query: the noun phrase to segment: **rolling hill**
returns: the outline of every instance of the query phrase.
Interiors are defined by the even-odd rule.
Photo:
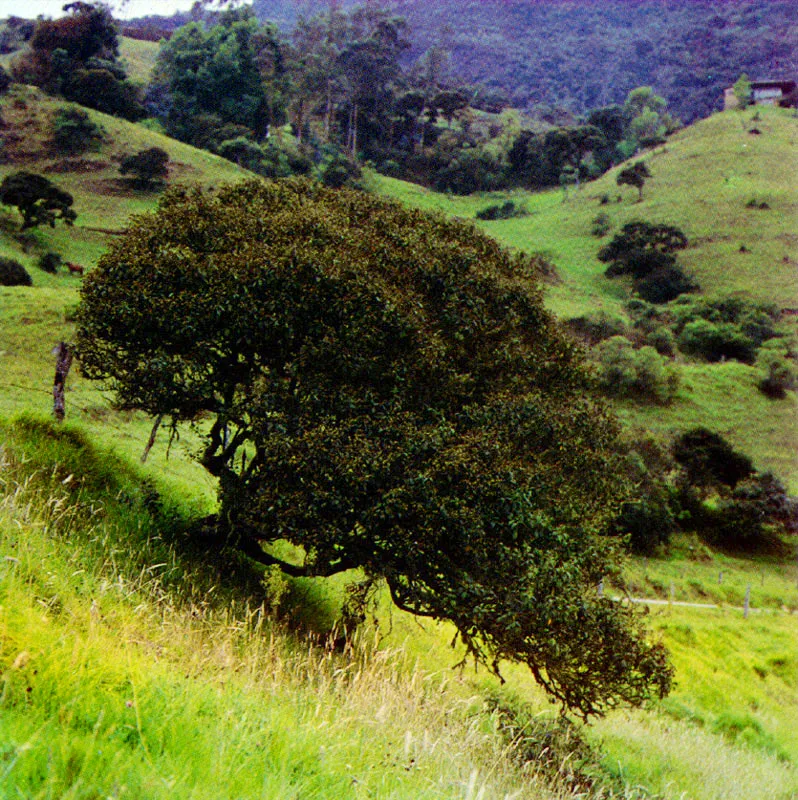
[[[754,79],[793,78],[798,70],[794,44],[796,33],[792,4],[783,0],[745,0],[733,3],[719,3],[708,0],[603,0],[599,3],[570,0],[490,0],[481,2],[394,0],[382,4],[406,19],[414,56],[434,45],[443,45],[451,54],[452,74],[461,80],[499,90],[519,108],[542,104],[579,113],[611,103],[622,103],[627,93],[636,86],[649,85],[669,101],[671,111],[689,123],[720,108],[723,87],[731,85],[743,71]],[[253,6],[261,20],[271,19],[288,29],[299,16],[323,12],[330,6],[323,0],[255,0]],[[359,4],[353,0],[339,4],[345,8]]]
[[[630,589],[666,602],[652,608],[652,624],[674,651],[678,687],[663,705],[631,714],[619,710],[591,729],[556,728],[556,715],[525,674],[510,668],[503,688],[482,673],[452,672],[451,629],[396,613],[384,598],[372,626],[344,654],[315,645],[302,631],[328,629],[342,590],[268,574],[253,578],[241,564],[207,564],[184,537],[184,520],[214,506],[213,487],[190,457],[198,441],[185,429],[170,453],[161,441],[145,465],[138,464],[152,421],[111,407],[103,393],[73,370],[68,382],[66,427],[49,424],[54,343],[70,337],[80,278],[38,270],[38,257],[51,250],[90,269],[108,242],[136,214],[153,208],[158,194],[132,190],[118,179],[120,157],[145,147],[162,146],[171,158],[170,182],[197,181],[208,187],[247,175],[230,163],[130,123],[88,112],[106,131],[96,149],[72,159],[55,154],[47,141],[51,116],[59,103],[35,90],[18,86],[1,101],[8,155],[0,177],[20,168],[41,172],[75,195],[76,226],[38,229],[21,237],[11,209],[0,211],[0,255],[20,260],[33,275],[33,287],[0,287],[0,713],[0,784],[30,797],[213,798],[229,796],[268,798],[576,798],[593,788],[615,798],[791,800],[798,788],[798,744],[793,719],[798,696],[795,566],[767,558],[745,560],[710,551],[694,538],[679,540],[669,558],[634,560],[625,574]],[[565,319],[598,308],[622,317],[628,288],[605,279],[590,221],[604,209],[614,230],[640,216],[682,226],[693,244],[681,257],[709,294],[741,293],[795,307],[794,187],[795,118],[788,112],[762,111],[753,136],[750,115],[722,114],[692,126],[646,157],[652,172],[641,203],[610,174],[563,199],[562,192],[450,197],[369,173],[372,189],[411,204],[468,219],[488,204],[511,198],[530,213],[512,220],[476,223],[511,247],[545,253],[557,272],[546,290],[549,306]],[[728,361],[724,364],[683,363],[683,387],[672,406],[617,405],[624,418],[667,434],[690,424],[711,423],[757,460],[795,482],[795,396],[771,402],[755,390],[755,368]],[[756,612],[746,621],[739,608],[748,585]],[[714,609],[668,606],[670,599],[717,604]],[[752,198],[770,209],[747,207]]]
[[[529,214],[507,220],[475,223],[508,246],[543,255],[556,267],[557,279],[547,286],[547,303],[563,320],[602,310],[610,317],[624,318],[629,289],[603,276],[606,265],[597,260],[598,249],[627,222],[637,220],[679,226],[691,242],[679,259],[698,282],[706,297],[738,296],[778,305],[786,324],[796,326],[791,310],[798,307],[798,238],[795,233],[798,205],[793,187],[798,170],[795,154],[798,120],[789,110],[761,109],[748,113],[724,112],[692,125],[670,138],[666,145],[643,156],[653,176],[646,183],[643,202],[638,203],[636,190],[618,188],[615,178],[622,166],[564,198],[562,192],[490,194],[462,198],[442,195],[380,176],[373,177],[373,189],[417,206],[469,219],[488,205],[512,200]],[[712,364],[692,362],[682,363],[683,384],[675,402],[665,407],[620,403],[617,410],[625,420],[664,434],[703,424],[720,432],[754,458],[760,467],[771,469],[788,482],[794,493],[798,488],[798,412],[794,392],[782,400],[770,401],[756,390],[757,369],[730,361]],[[603,212],[612,228],[604,240],[591,235],[592,221]]]

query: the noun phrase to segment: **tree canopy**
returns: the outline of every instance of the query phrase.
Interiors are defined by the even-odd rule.
[[[20,171],[5,177],[0,185],[0,202],[6,205],[15,206],[23,217],[22,231],[45,223],[54,228],[56,220],[61,219],[66,225],[72,225],[78,214],[72,209],[74,200],[72,195],[56,186],[44,176],[24,171]]]
[[[470,655],[497,671],[505,658],[525,664],[552,696],[583,717],[625,702],[636,704],[668,692],[672,675],[662,644],[649,642],[636,609],[599,595],[599,582],[617,570],[621,542],[604,534],[625,490],[617,466],[617,424],[607,411],[587,396],[580,352],[543,308],[534,261],[508,252],[473,228],[357,193],[292,179],[280,182],[236,184],[209,194],[197,188],[167,190],[155,214],[140,217],[84,280],[78,316],[78,350],[85,375],[106,382],[121,406],[196,425],[205,440],[200,462],[219,482],[220,512],[204,526],[205,542],[223,541],[265,564],[276,564],[290,575],[324,576],[358,567],[369,581],[384,580],[398,608],[451,622]],[[280,539],[301,547],[303,558],[288,562],[278,559],[269,546]]]

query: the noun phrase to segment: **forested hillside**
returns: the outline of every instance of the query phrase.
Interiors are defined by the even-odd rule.
[[[672,110],[686,122],[708,115],[720,105],[722,90],[745,71],[751,78],[794,77],[796,70],[794,4],[786,0],[745,0],[723,4],[708,0],[610,0],[589,3],[566,0],[487,0],[483,2],[397,0],[384,4],[407,19],[415,56],[434,45],[443,45],[450,52],[452,73],[465,82],[482,84],[501,93],[517,108],[544,104],[578,113],[620,101],[636,86],[650,85],[668,100]],[[319,13],[328,7],[326,0],[255,0],[253,5],[258,16],[288,27],[301,15]],[[358,4],[352,0],[336,4],[347,8]]]

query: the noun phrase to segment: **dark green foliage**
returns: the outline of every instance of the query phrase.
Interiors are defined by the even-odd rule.
[[[92,121],[86,111],[76,106],[65,106],[57,109],[52,120],[52,141],[58,151],[65,154],[74,155],[83,153],[102,137],[102,129]]]
[[[591,234],[599,238],[602,238],[608,234],[612,226],[609,216],[605,213],[601,213],[592,220]]]
[[[287,77],[284,47],[272,25],[259,25],[249,9],[227,9],[218,18],[218,23],[207,28],[199,23],[191,23],[180,28],[160,50],[152,84],[148,90],[147,104],[163,122],[169,135],[198,146],[210,146],[203,139],[208,129],[229,125],[238,126],[238,132],[226,131],[213,136],[216,144],[244,135],[256,141],[263,139],[272,125],[282,124],[285,120]],[[201,115],[214,121],[212,125],[197,121]]]
[[[698,355],[711,362],[732,359],[751,364],[755,358],[756,350],[754,342],[741,331],[738,326],[727,322],[713,322],[700,317],[684,325],[678,337],[678,344],[681,351],[688,355]]]
[[[628,450],[623,469],[627,477],[636,487],[635,496],[622,504],[620,512],[610,525],[610,531],[614,534],[628,537],[631,550],[640,555],[654,555],[669,543],[671,535],[677,529],[678,500],[670,479],[674,466],[673,459],[667,448],[663,446],[648,432],[635,430],[628,434]]]
[[[787,391],[798,389],[798,367],[795,361],[795,356],[791,357],[788,353],[780,352],[776,350],[762,349],[757,360],[757,365],[766,372],[758,385],[759,390],[769,397],[780,400],[786,396]]]
[[[775,307],[736,297],[717,300],[697,299],[685,302],[681,301],[672,306],[673,326],[681,350],[688,355],[696,355],[711,362],[733,359],[752,364],[760,347],[765,342],[783,335],[777,324],[779,314]]]
[[[592,352],[596,365],[598,386],[606,393],[616,397],[637,399],[646,402],[667,403],[672,399],[678,389],[678,374],[653,347],[647,346],[637,349],[625,336],[614,336],[596,345]]]
[[[517,207],[513,201],[507,201],[502,204],[493,204],[476,212],[476,218],[488,221],[492,220],[507,219],[523,215],[523,211]]]
[[[671,674],[662,645],[647,643],[636,610],[597,595],[598,582],[617,570],[617,541],[602,535],[625,488],[618,470],[617,423],[585,395],[585,375],[578,351],[544,309],[533,264],[467,227],[348,190],[291,180],[277,183],[244,183],[207,195],[198,190],[168,190],[156,214],[137,219],[83,282],[76,340],[86,376],[106,381],[123,408],[135,408],[179,422],[204,418],[201,463],[219,482],[220,513],[205,523],[206,542],[219,541],[294,575],[322,576],[356,567],[386,582],[396,605],[412,613],[451,621],[471,655],[495,669],[503,658],[526,664],[551,695],[580,715],[596,714],[621,702],[639,703],[669,691]],[[275,557],[268,545],[282,538],[301,548],[303,555],[290,564]]]
[[[131,121],[138,121],[147,115],[142,103],[139,89],[127,80],[120,79],[111,68],[95,68],[88,69],[74,69],[62,86],[61,90],[64,97],[72,101],[111,115],[118,116]]]
[[[788,497],[782,483],[770,473],[756,473],[738,483],[730,494],[724,497],[710,516],[710,523],[705,532],[706,538],[713,544],[727,549],[751,552],[783,552],[785,549],[778,534],[784,532],[795,533],[798,528],[798,506],[794,500]]]
[[[0,95],[4,94],[10,87],[12,82],[11,77],[5,69],[4,67],[0,66]]]
[[[45,223],[54,228],[56,220],[62,220],[66,225],[71,225],[78,214],[72,209],[73,197],[67,192],[61,190],[41,175],[22,171],[6,176],[0,186],[0,203],[17,207],[23,218],[22,231]]]
[[[624,185],[629,185],[638,189],[640,202],[643,198],[643,189],[646,179],[652,176],[645,162],[635,162],[635,163],[621,170],[616,178],[616,182],[619,186]]]
[[[325,186],[332,188],[340,188],[346,186],[354,187],[361,176],[360,167],[353,161],[340,152],[337,152],[322,165],[320,172],[320,179]]]
[[[548,131],[544,134],[536,134],[528,130],[522,130],[507,154],[510,170],[509,178],[513,185],[523,185],[533,189],[560,185],[564,172],[572,176],[571,182],[578,183],[582,178],[593,177],[602,171],[601,164],[591,173],[584,160],[589,153],[597,154],[607,149],[606,140],[601,130],[593,125],[563,127]]]
[[[722,436],[703,427],[698,427],[685,432],[674,441],[672,450],[674,459],[683,469],[687,483],[691,486],[705,492],[721,487],[733,489],[742,480],[749,477],[753,472],[752,462],[748,457],[734,450]]]
[[[641,298],[649,302],[658,304],[667,303],[686,293],[698,290],[698,285],[685,275],[679,266],[675,264],[667,264],[655,268],[647,272],[647,274],[634,282],[635,289]]]
[[[51,274],[55,274],[57,271],[59,266],[63,263],[62,258],[59,254],[51,251],[48,251],[39,257],[38,265],[40,269]]]
[[[32,285],[32,280],[29,274],[21,264],[15,260],[10,258],[0,257],[0,285],[5,286],[28,286]]]
[[[624,335],[626,327],[624,321],[617,317],[610,317],[604,310],[569,319],[566,323],[569,329],[577,336],[590,346],[612,337]]]
[[[652,303],[666,303],[684,293],[696,290],[698,286],[685,275],[678,265],[674,253],[687,247],[687,238],[681,230],[672,226],[650,224],[639,220],[625,224],[620,233],[614,236],[611,242],[599,250],[598,259],[609,265],[605,273],[608,277],[632,275],[634,288],[645,301]]]
[[[635,259],[650,253],[669,254],[686,248],[688,244],[685,234],[678,228],[666,225],[655,225],[640,221],[635,221],[625,224],[620,233],[615,236],[612,241],[599,252],[599,259],[605,262],[619,262],[630,266],[622,274],[631,273],[639,277],[646,272],[635,266]]]
[[[120,170],[121,175],[131,175],[132,183],[138,188],[146,189],[163,183],[168,174],[169,154],[161,148],[154,147],[126,157],[121,161]]]
[[[17,81],[36,84],[49,92],[86,106],[132,120],[140,119],[144,114],[137,90],[126,78],[125,73],[116,60],[118,55],[118,38],[116,26],[109,7],[99,3],[74,2],[63,7],[69,14],[59,19],[39,19],[30,42],[30,51],[15,61],[13,68]]]

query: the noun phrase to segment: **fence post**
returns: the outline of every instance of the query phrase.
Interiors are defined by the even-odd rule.
[[[63,422],[65,415],[65,382],[72,363],[73,355],[68,344],[62,341],[55,347],[53,352],[56,356],[56,365],[53,392],[53,396],[54,404],[53,408],[55,417],[58,423]]]
[[[752,585],[748,584],[746,590],[745,598],[744,603],[744,618],[748,618],[750,606],[750,600],[751,586]]]

